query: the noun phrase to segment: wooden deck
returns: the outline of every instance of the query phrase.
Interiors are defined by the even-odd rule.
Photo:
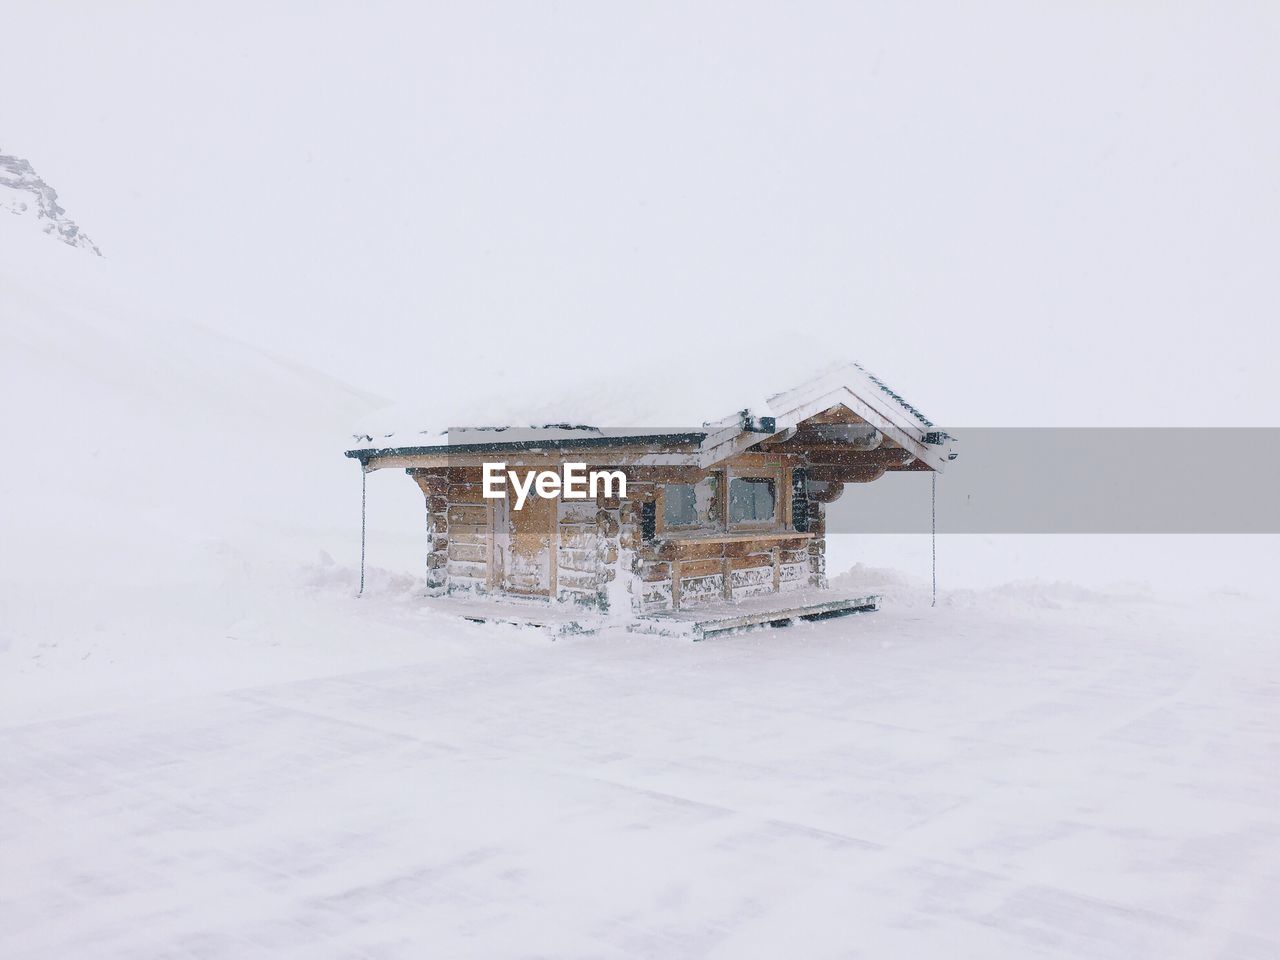
[[[853,594],[811,589],[781,595],[769,595],[728,603],[716,603],[674,611],[646,614],[627,623],[628,631],[690,638],[696,640],[762,625],[785,625],[798,620],[816,620],[878,610],[881,597],[875,594]],[[604,627],[619,624],[598,613],[545,601],[513,597],[446,597],[426,597],[426,607],[441,613],[471,621],[538,628],[553,636],[573,635],[596,632]]]
[[[643,615],[627,628],[634,632],[654,633],[671,636],[686,636],[696,640],[757,626],[789,624],[797,620],[816,620],[878,610],[881,597],[876,594],[852,594],[814,589],[780,595],[769,595],[738,601]]]

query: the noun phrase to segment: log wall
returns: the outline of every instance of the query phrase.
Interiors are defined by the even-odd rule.
[[[413,469],[409,471],[422,490],[426,499],[427,527],[427,589],[429,594],[450,593],[485,592],[489,589],[491,567],[489,521],[489,508],[482,495],[479,470],[472,468],[440,468],[436,469]]]
[[[762,533],[750,539],[664,540],[639,545],[632,558],[634,612],[649,612],[682,608],[772,593],[782,593],[807,586],[812,582],[813,556],[810,539]]]
[[[637,613],[684,608],[825,584],[825,504],[809,502],[809,537],[795,536],[790,530],[687,538],[671,537],[645,541],[642,529],[643,504],[656,503],[661,482],[694,482],[706,473],[695,468],[627,467],[628,498],[559,502],[557,513],[553,595],[559,600],[607,610],[621,603]],[[409,469],[425,496],[427,545],[426,584],[428,594],[485,593],[502,587],[502,556],[493,542],[492,505],[482,497],[480,468],[473,466]],[[784,517],[789,514],[789,500],[778,508]]]
[[[447,471],[411,470],[410,474],[422,490],[425,498],[426,542],[427,551],[426,564],[426,587],[428,595],[438,595],[446,591],[448,582],[447,571],[449,536],[447,516],[447,498],[448,482]]]
[[[556,595],[558,599],[604,610],[609,608],[609,586],[618,576],[620,516],[620,501],[601,497],[598,501],[584,500],[560,501],[559,509]]]

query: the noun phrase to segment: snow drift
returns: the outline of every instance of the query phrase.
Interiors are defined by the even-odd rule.
[[[22,230],[0,228],[0,360],[7,469],[0,473],[4,533],[0,564],[0,703],[16,711],[40,695],[39,674],[60,689],[106,683],[165,696],[239,656],[238,677],[270,675],[270,652],[244,650],[243,620],[266,615],[302,622],[311,608],[298,595],[327,556],[354,557],[359,511],[359,470],[332,451],[333,426],[362,416],[383,401],[303,366],[262,352],[190,319],[188,306],[154,300],[144,276]],[[418,550],[413,525],[399,518],[382,541],[404,542],[406,557]],[[87,705],[69,695],[48,710],[75,710]],[[174,677],[169,687],[154,683],[157,673]]]

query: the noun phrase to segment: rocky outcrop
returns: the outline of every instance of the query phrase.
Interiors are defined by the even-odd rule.
[[[98,256],[103,256],[98,248],[75,222],[65,216],[65,210],[58,204],[56,191],[39,176],[27,160],[0,152],[0,211],[33,218],[45,232],[70,245],[88,250]]]

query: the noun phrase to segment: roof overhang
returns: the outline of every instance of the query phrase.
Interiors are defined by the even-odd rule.
[[[701,444],[708,435],[703,431],[690,431],[619,436],[601,435],[586,437],[559,437],[543,439],[534,438],[506,441],[484,441],[430,445],[376,448],[359,448],[345,451],[345,456],[358,460],[364,465],[381,458],[400,458],[420,456],[436,456],[454,454],[472,456],[489,453],[535,452],[539,451],[602,448],[617,446],[631,446]]]

